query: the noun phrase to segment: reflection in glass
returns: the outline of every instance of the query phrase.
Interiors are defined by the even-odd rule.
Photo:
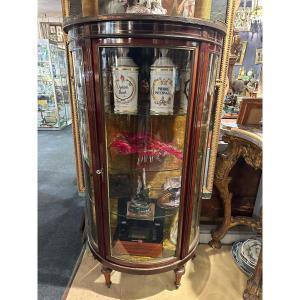
[[[230,0],[212,0],[211,13],[210,19],[214,21],[221,21],[225,23],[226,21],[227,9],[228,1]]]
[[[74,74],[75,84],[76,100],[77,106],[79,125],[79,132],[81,144],[82,153],[83,157],[89,165],[89,154],[88,149],[89,145],[88,140],[87,119],[86,102],[85,90],[84,75],[82,71],[83,69],[83,63],[82,50],[80,49],[75,50],[73,53]]]
[[[201,125],[201,130],[198,152],[196,180],[194,181],[199,183],[195,185],[195,190],[193,200],[194,201],[193,206],[192,224],[190,238],[190,244],[192,244],[196,236],[197,231],[199,228],[200,205],[201,203],[202,192],[200,189],[203,183],[204,188],[206,185],[206,174],[208,165],[213,126],[213,121],[212,108],[216,99],[215,94],[215,85],[217,76],[217,72],[219,68],[219,58],[217,55],[210,53],[209,58],[208,74],[206,82],[205,96],[203,106]]]
[[[90,146],[90,141],[88,125],[88,118],[86,104],[85,84],[84,77],[83,58],[82,54],[82,50],[79,48],[72,52],[74,71],[75,90],[76,96],[77,110],[79,129],[80,142],[83,161],[84,178],[86,195],[88,199],[86,202],[86,213],[89,217],[86,218],[87,222],[88,222],[87,227],[90,233],[88,236],[92,237],[92,241],[95,247],[97,247],[97,229],[96,224],[95,201],[93,179],[92,174],[90,168],[91,163]]]
[[[136,261],[146,261],[174,256],[177,242],[178,213],[180,201],[182,166],[185,143],[186,116],[188,103],[183,102],[189,100],[190,68],[192,54],[190,50],[161,49],[140,47],[124,49],[110,48],[99,48],[99,56],[101,60],[101,74],[105,112],[108,181],[109,187],[111,247],[112,255],[121,259]],[[187,99],[182,99],[183,93],[184,88]]]

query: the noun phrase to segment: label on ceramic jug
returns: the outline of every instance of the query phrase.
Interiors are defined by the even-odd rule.
[[[151,67],[151,77],[150,81],[151,87],[151,106],[150,110],[152,114],[173,114],[174,97],[175,87],[175,79],[176,71],[175,67]]]
[[[114,67],[113,70],[113,78],[114,100],[114,113],[137,113],[137,102],[138,72],[138,68],[132,67]]]
[[[188,102],[190,89],[190,75],[191,69],[181,70],[181,80],[180,97],[180,101],[179,112],[184,113],[188,112],[187,111]]]

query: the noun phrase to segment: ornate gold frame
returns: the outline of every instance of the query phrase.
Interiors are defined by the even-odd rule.
[[[221,122],[221,118],[223,105],[225,94],[228,71],[230,53],[233,36],[233,32],[234,18],[237,4],[238,0],[229,0],[227,8],[227,16],[226,20],[227,28],[227,32],[225,38],[222,58],[221,63],[220,77],[217,81],[218,93],[214,125],[211,146],[207,177],[206,184],[203,189],[205,193],[212,193],[215,167],[218,149],[219,139],[219,134]]]
[[[84,192],[85,190],[83,170],[82,160],[82,156],[80,143],[80,139],[78,119],[77,105],[76,104],[75,89],[73,71],[73,61],[69,49],[67,41],[67,35],[68,34],[64,33],[64,39],[67,59],[68,75],[68,89],[70,97],[71,106],[72,120],[72,125],[73,137],[75,156],[76,169],[77,179],[77,184],[78,192]],[[63,17],[69,16],[69,11],[70,11],[69,7],[70,1],[68,0],[62,0],[61,3],[62,7],[62,11]]]

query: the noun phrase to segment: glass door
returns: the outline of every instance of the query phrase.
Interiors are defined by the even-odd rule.
[[[106,161],[110,235],[111,256],[133,262],[147,262],[176,256],[177,235],[181,196],[182,172],[185,149],[185,142],[187,117],[190,95],[191,72],[193,63],[194,50],[141,47],[99,47],[100,65],[100,93],[104,108],[104,117],[107,161]]]

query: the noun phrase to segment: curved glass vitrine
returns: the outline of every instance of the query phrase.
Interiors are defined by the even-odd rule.
[[[199,240],[199,213],[207,146],[209,138],[208,129],[211,118],[212,105],[225,28],[219,23],[181,18],[144,16],[141,20],[138,15],[129,17],[119,16],[79,20],[65,25],[73,58],[76,89],[81,88],[77,92],[78,116],[87,190],[88,241],[94,256],[102,262],[106,281],[110,286],[110,271],[114,269],[120,271],[139,274],[151,274],[175,269],[176,286],[179,286],[185,262],[193,257]],[[80,96],[87,100],[81,102]]]

